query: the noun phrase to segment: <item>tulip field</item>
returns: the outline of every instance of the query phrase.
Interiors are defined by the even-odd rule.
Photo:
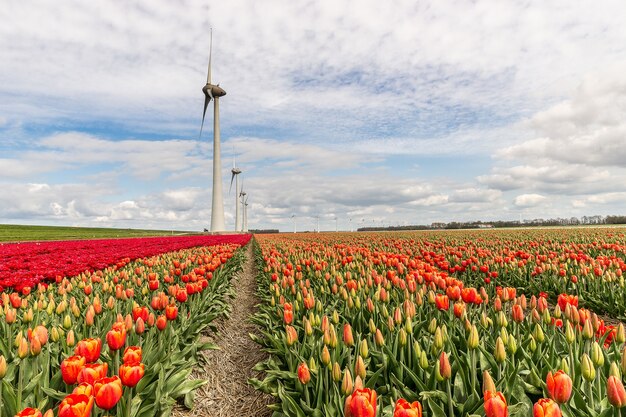
[[[275,397],[270,407],[274,417],[473,417],[477,416],[594,417],[622,416],[626,400],[626,333],[622,321],[626,319],[626,228],[573,228],[569,229],[540,229],[377,233],[315,233],[258,235],[251,241],[256,267],[256,289],[259,303],[249,318],[259,330],[250,336],[267,355],[254,369],[258,376],[248,381],[258,391]],[[27,416],[63,417],[112,416],[136,417],[169,416],[176,404],[193,410],[195,392],[206,380],[190,378],[192,370],[201,366],[198,352],[215,347],[200,336],[216,318],[228,315],[233,288],[230,279],[243,268],[250,235],[193,236],[0,244],[0,417]]]
[[[263,331],[255,340],[271,355],[255,367],[265,372],[264,378],[250,380],[258,390],[274,395],[278,401],[271,406],[275,416],[415,417],[420,416],[538,416],[621,416],[626,400],[623,377],[626,372],[625,328],[621,322],[626,316],[626,291],[623,274],[626,270],[626,240],[623,229],[555,229],[393,233],[350,233],[257,235],[256,261],[259,267],[258,290],[262,302],[253,319]]]
[[[0,245],[0,390],[0,417],[25,416],[42,416],[77,417],[107,415],[145,417],[169,415],[176,400],[192,407],[194,389],[206,382],[187,378],[197,363],[198,351],[212,347],[200,341],[200,334],[217,318],[229,311],[230,279],[241,266],[243,255],[238,249],[249,241],[250,235],[201,236],[10,244]]]

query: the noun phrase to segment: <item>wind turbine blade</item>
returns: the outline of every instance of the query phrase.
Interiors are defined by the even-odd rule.
[[[200,134],[199,136],[201,137],[204,122],[208,105],[212,98],[212,96],[210,92],[210,90],[206,90],[209,92],[209,95],[205,96],[205,98],[203,114],[201,126]]]
[[[232,186],[235,175],[234,171],[231,175],[231,180],[229,190],[229,195],[232,190]]]
[[[212,53],[212,27],[210,30],[210,47],[209,62],[208,66],[207,83],[210,84],[211,82],[211,73]]]

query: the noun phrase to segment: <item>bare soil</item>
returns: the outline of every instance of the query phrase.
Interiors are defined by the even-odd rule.
[[[260,378],[259,373],[251,369],[259,362],[267,358],[267,354],[261,351],[260,346],[251,340],[249,333],[257,333],[256,327],[248,320],[255,311],[255,306],[259,301],[255,295],[256,285],[256,268],[253,258],[252,244],[248,244],[243,271],[235,277],[233,283],[237,295],[231,300],[232,310],[229,318],[216,321],[217,333],[203,336],[218,345],[220,349],[201,352],[201,366],[192,373],[192,378],[208,380],[208,383],[196,391],[194,409],[188,410],[180,404],[176,405],[172,415],[176,417],[201,416],[213,417],[252,416],[262,417],[272,415],[267,405],[273,402],[272,396],[258,392],[247,382],[249,378]]]

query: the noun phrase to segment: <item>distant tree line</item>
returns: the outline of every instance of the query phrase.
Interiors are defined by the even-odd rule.
[[[279,233],[279,230],[277,229],[251,229],[250,228],[249,233],[256,234],[268,234]]]
[[[544,226],[590,225],[605,224],[626,224],[626,216],[621,215],[603,216],[595,215],[597,216],[583,216],[580,218],[574,217],[566,218],[544,219],[543,218],[521,221],[517,220],[482,222],[484,221],[454,222],[445,223],[441,222],[433,223],[430,225],[414,225],[398,226],[376,227],[366,227],[358,228],[357,231],[395,231],[418,230],[433,230],[470,229],[504,228],[521,227]]]

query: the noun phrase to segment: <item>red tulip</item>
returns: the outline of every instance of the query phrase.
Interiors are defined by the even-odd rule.
[[[558,404],[551,399],[543,398],[535,402],[533,409],[533,417],[561,417],[562,415],[561,411]]]
[[[298,341],[298,337],[296,329],[294,327],[287,325],[285,331],[286,329],[286,341],[288,346],[290,346],[294,344],[294,343]]]
[[[349,346],[353,346],[354,344],[354,340],[351,326],[347,323],[345,323],[343,329],[343,340],[345,345]]]
[[[15,417],[43,417],[41,411],[35,408],[27,407],[16,414]]]
[[[393,417],[422,417],[422,405],[417,401],[409,404],[406,400],[401,398],[397,402],[395,406]]]
[[[174,304],[170,304],[165,307],[165,314],[167,319],[171,321],[176,320],[176,319],[178,315],[178,307]]]
[[[66,384],[71,385],[76,384],[78,376],[80,372],[86,364],[86,359],[81,356],[72,356],[65,359],[61,362],[60,368],[63,380]]]
[[[126,339],[126,326],[124,322],[115,322],[112,326],[111,330],[106,334],[106,340],[108,345],[111,350],[115,351],[121,349],[125,345]]]
[[[346,398],[345,405],[345,417],[376,417],[376,404],[377,396],[376,391],[368,388],[362,388],[360,389],[356,389],[351,395]]]
[[[299,381],[304,385],[308,384],[311,378],[310,372],[306,362],[301,362],[297,369],[297,373]]]
[[[626,404],[626,391],[622,382],[620,379],[614,376],[609,376],[607,383],[607,393],[608,399],[611,404],[617,408],[623,408]]]
[[[156,322],[156,326],[159,331],[163,331],[166,327],[167,325],[167,321],[166,316],[162,315],[161,315],[157,318]]]
[[[506,400],[501,392],[484,391],[484,408],[486,417],[508,417],[508,409]]]
[[[145,370],[144,363],[136,363],[129,364],[125,363],[120,366],[119,370],[119,374],[122,384],[129,387],[135,387],[144,375]]]
[[[142,358],[142,348],[137,346],[130,346],[125,349],[123,356],[123,363],[126,364],[130,364],[137,363],[141,362]]]
[[[92,363],[98,360],[100,356],[101,351],[102,343],[101,339],[97,338],[95,339],[86,339],[79,341],[74,350],[75,355],[83,356],[88,363]]]
[[[137,306],[139,307],[134,307],[132,310],[133,321],[135,321],[136,322],[138,318],[141,318],[144,322],[148,319],[149,313],[149,311],[147,307],[141,307]]]
[[[107,362],[102,364],[86,364],[83,368],[78,374],[77,381],[80,383],[86,382],[93,385],[96,380],[106,377],[108,369]]]
[[[547,390],[550,397],[555,401],[560,404],[566,403],[570,399],[572,391],[572,381],[570,377],[565,373],[561,369],[554,374],[550,371],[547,376],[546,380]]]
[[[118,376],[114,376],[109,378],[104,378],[97,380],[94,384],[94,395],[96,403],[98,407],[105,410],[109,410],[115,406],[121,398],[123,391],[122,382]]]
[[[522,308],[519,304],[515,304],[512,308],[512,317],[515,322],[520,323],[524,320],[524,313]]]
[[[288,325],[292,323],[293,321],[293,312],[291,304],[287,303],[285,303],[284,308],[283,319],[284,317],[284,323]]]
[[[59,406],[58,417],[89,417],[92,409],[94,398],[83,394],[70,394],[63,399]]]
[[[83,382],[76,386],[73,391],[72,394],[83,394],[89,396],[89,397],[93,395],[93,386],[87,382]]]

